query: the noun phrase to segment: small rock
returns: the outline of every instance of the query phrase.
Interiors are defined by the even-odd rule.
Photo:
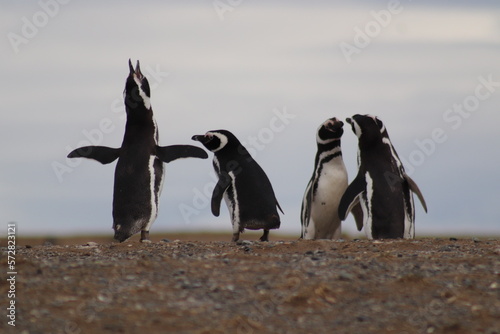
[[[458,241],[458,239],[453,237],[450,237],[449,240],[452,241]]]
[[[160,242],[167,242],[165,243],[171,242],[169,239],[165,238],[160,240],[162,241]]]
[[[239,240],[235,243],[238,245],[251,245],[252,243],[252,241],[246,240]]]
[[[338,277],[339,280],[349,281],[354,279],[354,276],[352,274],[345,272],[340,272],[337,277]]]
[[[101,302],[101,303],[105,303],[107,304],[112,302],[113,301],[113,297],[108,295],[107,293],[105,294],[100,293],[100,294],[97,295],[97,300]]]
[[[484,308],[480,305],[475,305],[471,306],[471,311],[473,312],[477,312],[483,309]]]

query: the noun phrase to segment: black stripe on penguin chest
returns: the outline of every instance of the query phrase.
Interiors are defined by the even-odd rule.
[[[319,182],[321,182],[321,177],[326,164],[327,164],[337,157],[341,157],[342,155],[341,151],[339,151],[327,156],[317,163],[315,176],[316,174],[316,179],[313,185],[313,197],[317,194],[317,190]]]

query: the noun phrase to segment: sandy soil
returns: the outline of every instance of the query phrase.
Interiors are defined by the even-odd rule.
[[[139,243],[136,239],[120,244],[112,242],[109,238],[86,237],[74,239],[20,239],[16,251],[16,278],[15,283],[16,327],[8,326],[7,309],[7,250],[2,239],[1,278],[2,319],[0,333],[242,333],[500,333],[500,243],[498,239],[452,238],[380,241],[357,240],[339,241],[301,241],[271,235],[272,242],[255,242],[259,235],[246,233],[241,236],[246,240],[236,244],[229,242],[230,235],[193,235],[167,236],[170,241],[161,241],[166,236],[153,236],[152,244]]]

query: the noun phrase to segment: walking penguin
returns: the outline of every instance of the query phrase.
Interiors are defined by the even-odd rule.
[[[401,162],[390,140],[386,128],[380,119],[371,115],[356,115],[347,119],[358,139],[358,158],[359,170],[356,177],[347,188],[340,202],[339,209],[339,218],[343,221],[353,206],[359,203],[362,208],[365,233],[368,239],[404,238],[409,239],[414,238],[415,234],[414,222],[415,216],[412,192],[417,195],[426,213],[427,207],[423,196],[415,182],[407,175]]]
[[[280,218],[277,211],[277,207],[282,211],[275,196],[272,186],[266,174],[236,137],[230,132],[226,130],[212,130],[203,135],[196,135],[191,138],[200,142],[209,150],[214,153],[213,166],[218,177],[218,181],[213,191],[211,202],[211,210],[215,217],[220,215],[220,204],[223,196],[229,210],[233,228],[232,242],[238,241],[240,233],[247,229],[254,230],[263,229],[264,233],[260,239],[262,241],[268,241],[269,229],[278,229],[280,225]]]
[[[68,158],[87,158],[96,160],[103,164],[108,164],[118,159],[115,171],[113,201],[113,220],[114,238],[122,242],[141,230],[141,242],[149,242],[149,231],[158,214],[158,201],[162,189],[164,172],[163,167],[163,162],[167,163],[180,158],[194,157],[203,159],[208,158],[208,154],[202,149],[191,145],[175,145],[162,147],[158,145],[158,129],[153,114],[150,101],[150,88],[147,78],[141,73],[139,61],[137,61],[135,71],[129,59],[129,75],[127,79],[124,94],[127,119],[123,141],[120,148],[113,148],[101,146],[88,146],[79,148],[69,153]]]

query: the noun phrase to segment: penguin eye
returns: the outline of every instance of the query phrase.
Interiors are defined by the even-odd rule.
[[[212,140],[214,136],[212,133],[206,133],[205,136],[207,138],[210,140]]]

